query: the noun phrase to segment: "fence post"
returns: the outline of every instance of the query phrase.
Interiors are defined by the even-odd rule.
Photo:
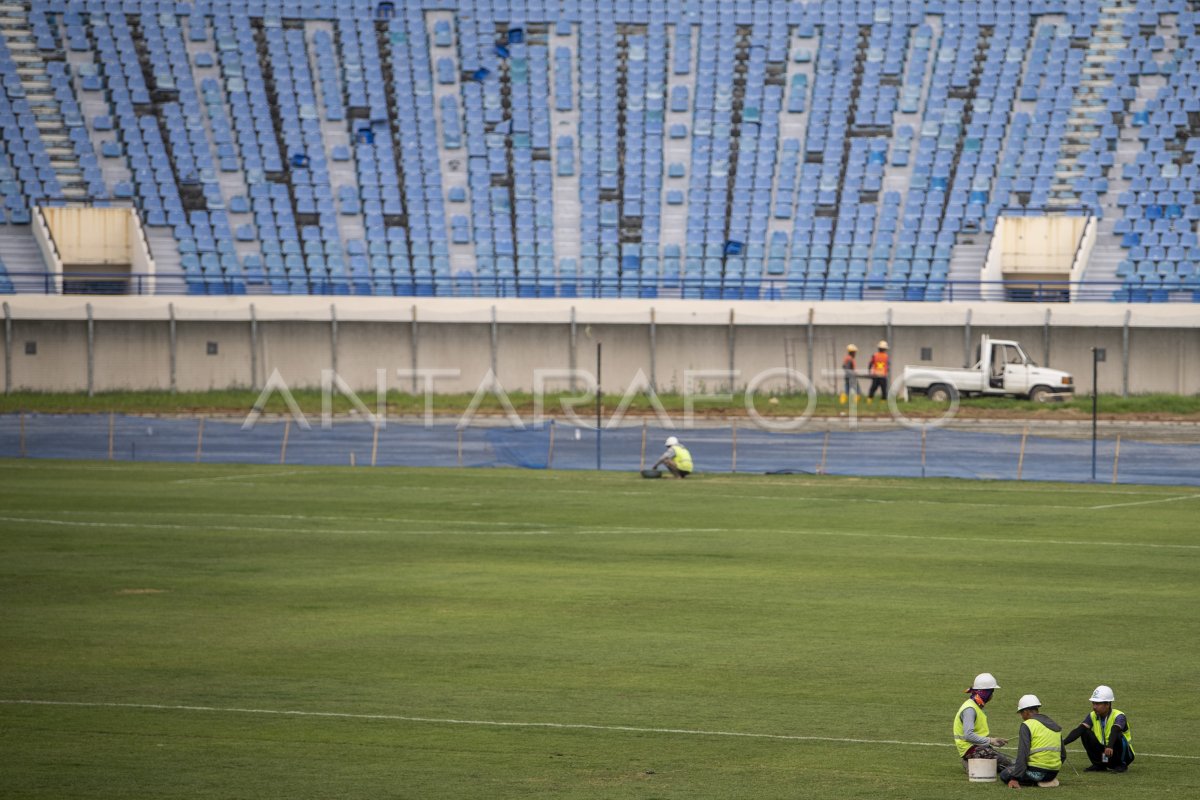
[[[115,414],[111,411],[109,415],[108,436],[108,460],[114,460],[114,440]]]
[[[19,415],[19,452],[21,457],[23,458],[27,456],[25,423],[25,412],[22,410]]]
[[[1114,484],[1118,483],[1118,468],[1120,452],[1121,437],[1118,433],[1116,440],[1113,465],[1112,482]]]
[[[737,420],[735,419],[732,424],[732,448],[731,471],[732,473],[736,473],[737,469]]]
[[[285,421],[285,428],[281,446],[280,463],[281,465],[285,463],[288,440],[290,431],[291,419],[289,415]]]
[[[826,430],[822,447],[820,464],[817,469],[817,474],[825,474],[826,457],[830,438],[830,431]]]
[[[1026,425],[1023,430],[1020,446],[1016,480],[1020,481],[1022,477],[1024,454],[1025,456],[1026,443],[1028,432],[1028,425]]]
[[[924,480],[926,476],[926,443],[928,427],[921,427],[921,476]]]
[[[202,459],[202,454],[203,436],[205,424],[205,417],[202,416],[199,420],[197,438],[196,454],[195,459],[197,463],[200,463]]]
[[[373,438],[371,456],[371,465],[372,467],[376,466],[376,462],[378,446],[379,432],[380,426],[377,424],[373,426]]]
[[[462,428],[457,428],[457,465],[460,469],[463,465],[463,433]]]
[[[639,470],[645,470],[645,460],[647,437],[647,420],[643,419],[641,442],[641,450]]]
[[[551,469],[553,461],[555,438],[555,422],[552,418],[549,422],[549,439],[547,461],[547,469]]]

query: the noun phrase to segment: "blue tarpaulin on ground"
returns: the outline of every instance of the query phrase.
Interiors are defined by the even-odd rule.
[[[24,413],[0,415],[0,457],[219,463],[439,467],[517,467],[535,469],[597,469],[613,470],[633,472],[658,460],[666,435],[678,435],[693,454],[697,472],[804,473],[839,475],[1087,482],[1092,480],[1092,440],[1028,435],[1022,455],[1021,434],[978,433],[940,428],[925,432],[907,429],[780,433],[747,426],[701,427],[680,431],[639,425],[604,429],[598,438],[595,429],[554,422],[535,427],[468,426],[460,429],[453,423],[388,422],[377,432],[368,422],[340,421],[327,428],[313,422],[308,430],[296,423],[260,420],[247,430],[241,420],[142,417],[119,415],[56,415]],[[1200,445],[1120,441],[1107,439],[1096,442],[1096,480],[1110,482],[1130,483],[1200,486]]]

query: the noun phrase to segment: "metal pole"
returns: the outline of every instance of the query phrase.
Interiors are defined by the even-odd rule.
[[[197,439],[197,444],[195,460],[198,464],[202,459],[202,452],[203,436],[205,424],[205,417],[201,417],[199,421]]]
[[[649,340],[650,342],[650,374],[649,378],[651,392],[657,392],[656,379],[656,314],[655,309],[651,306],[650,313]]]
[[[1043,366],[1049,367],[1051,354],[1051,320],[1052,312],[1050,308],[1046,309],[1044,324],[1043,337],[1044,353],[1043,351]]]
[[[371,465],[372,467],[376,466],[376,460],[378,447],[379,431],[379,426],[378,424],[374,426],[371,456]]]
[[[972,320],[973,309],[967,309],[964,327],[964,338],[963,342],[964,348],[964,368],[969,368],[971,365],[971,342]]]
[[[643,419],[642,433],[641,440],[640,470],[645,470],[645,460],[647,436],[647,420]]]
[[[410,357],[413,371],[412,378],[412,394],[416,394],[418,390],[418,378],[417,374],[418,366],[418,348],[419,342],[418,319],[418,314],[416,305],[414,304],[411,309]]]
[[[555,432],[556,428],[555,424],[555,420],[551,419],[549,423],[549,438],[547,462],[547,469],[552,469],[554,451],[555,437]]]
[[[1130,342],[1130,330],[1131,310],[1126,309],[1123,328],[1122,377],[1122,396],[1127,397],[1129,393],[1129,364]]]
[[[285,463],[288,440],[290,431],[291,417],[289,416],[285,421],[285,428],[281,446],[280,463],[281,465]]]
[[[926,478],[926,446],[927,432],[928,428],[922,426],[921,433],[921,477]]]
[[[1024,454],[1025,456],[1026,443],[1028,432],[1028,425],[1026,425],[1023,430],[1020,447],[1017,469],[1017,474],[1016,479],[1020,481],[1022,477]]]
[[[90,303],[86,305],[87,323],[87,395],[90,397],[94,396],[94,322],[92,305]]]
[[[893,341],[893,327],[892,323],[893,311],[890,307],[886,314],[886,333],[885,338],[889,346],[889,352],[893,353],[896,352],[895,344]],[[887,376],[890,381],[890,370],[891,360],[890,357],[888,361],[889,367]]]
[[[249,307],[250,315],[250,361],[251,383],[252,388],[257,390],[259,388],[257,379],[258,373],[257,365],[258,349],[258,328],[255,305],[252,302]]]
[[[111,411],[109,416],[108,437],[108,460],[114,460],[114,440],[115,414]]]
[[[1093,363],[1093,382],[1092,405],[1092,447],[1091,470],[1091,478],[1094,483],[1096,479],[1097,453],[1098,417],[1098,355],[1097,348],[1092,347]]]
[[[602,397],[601,378],[602,354],[602,344],[597,341],[596,360],[596,376],[597,380],[596,387],[595,407],[596,415],[596,469],[601,470],[602,460],[601,423]]]
[[[463,433],[460,427],[457,432],[457,466],[461,468],[463,465]]]
[[[1116,438],[1116,442],[1114,455],[1112,479],[1112,483],[1115,484],[1118,482],[1118,469],[1121,438],[1119,433]]]
[[[11,393],[12,384],[12,353],[13,329],[11,313],[9,305],[6,301],[3,306],[5,320],[5,394]]]
[[[332,372],[336,375],[338,371],[338,323],[335,304],[331,304],[330,309],[331,317],[330,321],[331,347],[331,366]]]
[[[25,412],[22,410],[19,415],[19,453],[22,458],[27,457],[25,421]]]
[[[818,474],[825,474],[825,469],[826,459],[830,436],[830,432],[828,429],[825,433],[821,454],[821,460],[817,470]]]
[[[169,302],[168,306],[169,318],[169,388],[171,394],[175,394],[177,390],[177,325],[174,304]]]
[[[731,469],[731,473],[736,473],[737,469],[737,420],[735,419],[732,424],[732,446]]]

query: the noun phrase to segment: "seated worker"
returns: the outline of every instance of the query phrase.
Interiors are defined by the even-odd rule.
[[[669,436],[665,442],[667,449],[659,460],[653,465],[652,469],[664,464],[676,478],[685,478],[693,472],[693,462],[690,452],[680,444],[678,439],[674,436]]]
[[[1124,712],[1113,708],[1114,694],[1110,686],[1102,685],[1096,688],[1091,697],[1092,710],[1083,720],[1064,740],[1064,746],[1080,738],[1092,764],[1084,771],[1108,771],[1124,773],[1135,757],[1131,742],[1132,738],[1128,720]]]
[[[1055,787],[1059,785],[1057,778],[1065,753],[1061,735],[1061,726],[1049,717],[1040,713],[1040,700],[1034,695],[1023,695],[1018,702],[1018,712],[1022,719],[1018,741],[1018,750],[1014,763],[1000,773],[999,778],[1011,788],[1019,789],[1023,786]]]
[[[1012,758],[994,749],[1006,746],[1007,740],[996,737],[989,737],[989,726],[984,707],[990,700],[995,690],[1000,688],[992,673],[980,673],[974,680],[972,686],[967,692],[970,696],[960,707],[954,719],[953,733],[956,746],[965,772],[968,768],[967,760],[974,758],[996,759],[998,770],[1013,764]]]

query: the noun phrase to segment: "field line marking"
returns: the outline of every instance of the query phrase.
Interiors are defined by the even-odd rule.
[[[1188,500],[1200,498],[1200,494],[1192,494],[1151,500],[1137,501],[1109,504],[1090,506],[1086,507],[1086,510],[1099,510],[1159,503],[1175,502],[1182,500]]]
[[[38,700],[30,699],[0,699],[0,704],[15,705],[79,707],[90,708],[111,708],[284,716],[412,722],[417,723],[512,728],[536,728],[570,730],[585,730],[759,739],[921,747],[954,747],[953,742],[927,742],[884,739],[833,737],[696,729],[571,723],[506,721],[422,717],[388,714],[373,714],[185,705]],[[1189,760],[1200,760],[1200,756],[1147,753],[1138,753],[1145,756]]]

